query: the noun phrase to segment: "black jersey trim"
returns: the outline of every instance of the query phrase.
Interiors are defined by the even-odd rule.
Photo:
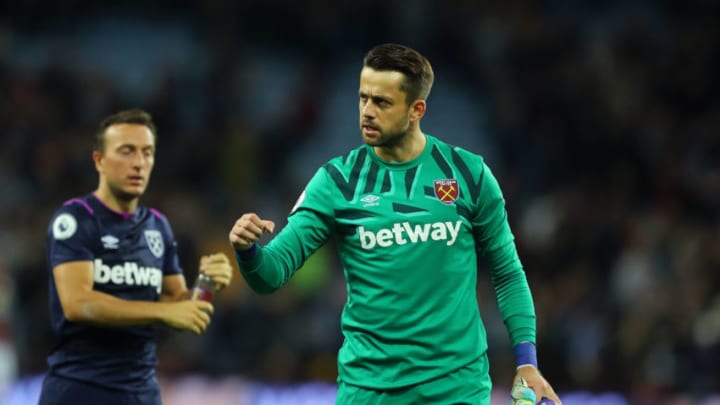
[[[451,151],[453,161],[468,187],[471,201],[475,202],[477,201],[481,191],[481,187],[483,180],[485,172],[484,167],[477,182],[474,181],[470,170],[465,162],[457,152],[454,148]]]
[[[452,169],[450,165],[440,151],[437,145],[434,145],[431,154],[436,163],[445,176],[445,178],[449,179],[454,178]]]
[[[352,169],[348,180],[346,180],[340,170],[331,163],[327,163],[323,166],[347,201],[352,201],[358,185],[360,172],[364,164],[367,157],[367,150],[364,148],[359,150],[355,163]]]

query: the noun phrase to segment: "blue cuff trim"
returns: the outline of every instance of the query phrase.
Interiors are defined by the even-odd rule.
[[[241,262],[245,262],[249,261],[254,258],[257,253],[259,248],[258,247],[257,243],[255,243],[249,249],[242,251],[235,249],[235,255],[237,260]]]
[[[538,368],[537,356],[536,351],[536,347],[534,343],[527,341],[518,344],[514,347],[514,351],[516,362],[517,367],[528,365],[532,365],[537,368]]]

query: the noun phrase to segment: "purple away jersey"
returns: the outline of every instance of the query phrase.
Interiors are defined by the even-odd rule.
[[[50,315],[52,327],[58,338],[57,344],[48,358],[49,374],[87,382],[109,388],[132,391],[142,391],[156,385],[155,368],[157,361],[155,353],[155,325],[128,327],[107,327],[68,321],[64,316],[55,285],[53,268],[59,264],[75,261],[90,261],[94,268],[94,290],[109,294],[125,300],[157,301],[160,297],[163,276],[181,274],[174,237],[167,219],[157,211],[139,206],[133,214],[118,213],[105,206],[94,194],[70,200],[54,213],[47,234],[47,251],[50,276],[49,291]]]

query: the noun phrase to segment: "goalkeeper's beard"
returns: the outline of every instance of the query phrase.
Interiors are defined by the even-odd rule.
[[[386,132],[378,128],[379,136],[373,139],[366,137],[361,129],[361,135],[365,143],[369,146],[387,148],[392,148],[404,144],[410,133],[410,129],[409,120],[400,128],[395,128],[390,132]]]

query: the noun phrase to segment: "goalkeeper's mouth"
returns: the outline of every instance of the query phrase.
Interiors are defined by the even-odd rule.
[[[363,124],[362,126],[363,134],[367,135],[368,136],[378,136],[380,133],[380,129],[377,127],[367,124]]]
[[[127,179],[130,184],[134,186],[142,186],[145,182],[145,178],[142,176],[128,176]]]

